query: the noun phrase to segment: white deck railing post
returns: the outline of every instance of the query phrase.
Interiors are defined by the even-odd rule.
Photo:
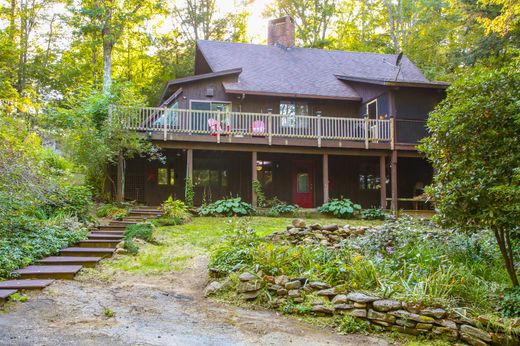
[[[318,147],[321,148],[322,127],[321,118],[321,111],[317,111],[316,113],[317,117],[317,129],[318,143]]]
[[[220,143],[221,137],[220,139],[221,133],[221,114],[220,107],[218,107],[217,112],[217,122],[215,130],[217,131],[217,143]]]
[[[368,149],[369,147],[369,120],[368,116],[365,116],[364,119],[364,129],[365,149]]]

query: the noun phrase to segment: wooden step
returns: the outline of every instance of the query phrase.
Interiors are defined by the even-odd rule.
[[[95,267],[98,262],[103,258],[101,257],[92,257],[70,256],[51,256],[40,260],[35,263],[38,265],[81,265],[84,267]]]
[[[122,241],[120,240],[113,240],[90,239],[86,240],[83,240],[78,242],[78,246],[80,247],[89,248],[114,248]]]
[[[97,240],[123,240],[124,238],[124,233],[111,234],[99,233],[92,233],[92,232],[87,234],[88,239]]]
[[[139,222],[133,221],[125,221],[111,220],[108,226],[111,227],[117,226],[121,226],[128,227],[126,226],[136,224]]]
[[[126,224],[124,225],[117,225],[107,226],[109,225],[99,226],[97,228],[97,230],[125,230],[127,226]]]
[[[125,232],[126,231],[119,231],[101,230],[93,230],[88,234],[103,235],[109,235],[120,236],[124,236]]]
[[[19,275],[21,279],[59,279],[72,280],[77,273],[81,270],[82,266],[80,265],[31,265],[25,268],[16,270],[12,273],[20,274]]]
[[[8,297],[17,292],[17,290],[15,289],[0,289],[0,302],[5,302],[8,298]]]
[[[55,280],[46,279],[48,280],[9,280],[0,282],[0,289],[16,289],[20,290],[25,289],[42,289],[50,285]]]
[[[115,251],[115,248],[97,248],[75,247],[68,247],[70,248],[65,248],[61,250],[60,254],[67,256],[71,256],[92,257],[108,257],[112,256]]]

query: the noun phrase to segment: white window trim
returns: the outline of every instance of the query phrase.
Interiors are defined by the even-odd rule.
[[[378,106],[378,100],[377,98],[371,101],[366,104],[366,113],[368,117],[369,115],[369,106],[374,103],[376,104],[376,119],[377,119],[379,115]]]

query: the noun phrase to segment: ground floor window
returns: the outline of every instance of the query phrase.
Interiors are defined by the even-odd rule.
[[[380,189],[381,187],[381,181],[380,177],[370,174],[360,174],[359,177],[359,186],[360,190],[373,190]]]
[[[158,168],[157,175],[157,184],[160,185],[174,185],[175,181],[175,171],[174,169],[162,168]]]

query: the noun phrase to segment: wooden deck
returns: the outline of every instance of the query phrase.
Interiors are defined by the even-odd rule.
[[[371,119],[364,117],[326,117],[319,114],[311,116],[307,115],[286,115],[267,113],[226,112],[218,111],[204,111],[185,109],[174,109],[147,107],[142,108],[122,107],[116,107],[111,112],[113,121],[117,122],[126,129],[141,132],[152,140],[202,142],[255,144],[273,146],[287,145],[315,147],[375,149],[393,149],[395,142],[395,123],[393,119]]]

